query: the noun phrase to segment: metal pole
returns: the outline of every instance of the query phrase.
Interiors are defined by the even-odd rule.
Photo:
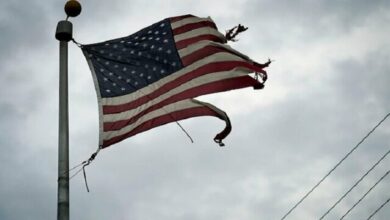
[[[57,204],[57,220],[69,220],[69,123],[68,100],[68,43],[72,38],[72,23],[68,21],[68,18],[77,16],[81,11],[81,6],[76,0],[71,0],[66,3],[65,7],[65,11],[67,15],[67,19],[59,22],[58,23],[55,36],[57,40],[59,40],[59,103],[59,125],[58,148],[58,181]]]
[[[59,77],[59,122],[58,153],[58,186],[57,199],[58,204],[57,209],[57,220],[69,220],[69,147],[69,141],[68,98],[68,43],[72,36],[72,24],[68,21],[61,21],[58,23],[56,37],[59,41],[60,50],[59,57],[60,62],[59,69],[60,76]]]

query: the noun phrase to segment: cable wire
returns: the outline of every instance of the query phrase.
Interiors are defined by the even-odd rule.
[[[373,189],[390,173],[390,170],[389,170],[372,186],[354,205],[339,219],[341,219],[345,218],[346,214],[347,215],[360,203],[372,190]]]
[[[332,205],[320,218],[320,220],[322,220],[325,216],[329,214],[331,210],[332,210],[356,187],[375,167],[382,162],[385,157],[390,153],[390,150],[389,150],[371,167],[357,182],[356,180],[355,184],[342,195],[339,200]]]
[[[379,212],[379,210],[385,206],[390,200],[390,198],[388,198],[383,204],[370,215],[367,219],[368,220],[370,219]]]
[[[380,125],[390,116],[390,112],[370,131],[371,132],[368,132],[366,136],[354,147],[332,168],[314,187],[312,187],[296,204],[280,219],[283,220],[296,208],[323,182],[339,165],[355,151]]]

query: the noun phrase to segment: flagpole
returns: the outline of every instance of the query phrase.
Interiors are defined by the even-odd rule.
[[[68,115],[69,117],[68,108],[68,43],[72,38],[72,23],[68,21],[68,17],[75,17],[81,13],[81,6],[76,0],[70,0],[65,5],[65,11],[67,15],[67,19],[58,22],[55,36],[59,43],[59,116],[59,125],[58,148],[58,180],[57,203],[57,220],[69,220],[69,144],[69,122]]]

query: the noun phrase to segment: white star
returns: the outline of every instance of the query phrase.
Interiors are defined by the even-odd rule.
[[[135,36],[134,39],[136,40],[140,37],[137,36]]]
[[[153,38],[154,37],[149,37],[148,40],[152,40]]]
[[[160,26],[160,27],[164,27],[165,25],[163,22]]]
[[[127,68],[125,67],[123,67],[123,71],[127,71]]]
[[[119,60],[123,57],[120,56],[118,56],[117,59]]]
[[[91,58],[94,56],[92,54],[88,54],[88,57]]]
[[[103,79],[104,81],[108,81],[108,78],[104,77]]]
[[[128,50],[125,48],[122,49],[123,53],[124,52]]]
[[[147,78],[148,79],[150,80],[151,78],[150,74]]]
[[[112,57],[114,55],[111,53],[109,53],[109,56]]]
[[[166,32],[161,33],[164,35],[165,35],[168,33]]]
[[[118,76],[118,79],[122,79],[122,76]]]
[[[145,36],[140,39],[144,40],[146,39],[146,38]]]
[[[132,44],[132,42],[130,41],[128,41],[127,44]]]
[[[138,76],[143,77],[145,75],[142,73]]]
[[[138,56],[141,56],[142,54],[141,50],[139,53],[138,51]]]
[[[159,57],[156,57],[155,60],[158,61],[159,61]]]
[[[102,68],[101,67],[100,72],[104,72],[104,69]]]
[[[115,88],[117,84],[115,83],[112,84]]]
[[[117,48],[119,46],[115,44],[114,43],[113,48]]]
[[[134,50],[131,50],[130,53],[133,54],[134,54]]]
[[[97,61],[100,61],[100,58],[96,58]]]
[[[111,72],[109,72],[109,75],[112,76],[114,74]]]
[[[155,40],[159,41],[160,39],[158,36]]]
[[[136,42],[135,44],[136,46],[139,45],[139,42]]]
[[[159,31],[155,31],[154,34],[158,35],[159,33]]]
[[[176,66],[176,62],[173,62],[172,65],[173,66],[175,67]]]
[[[146,43],[144,43],[143,46],[145,48],[149,45]]]
[[[162,70],[159,72],[164,73],[165,73],[165,70]]]
[[[105,64],[108,65],[109,65],[109,61],[106,61]]]
[[[126,41],[122,40],[119,42],[123,44],[123,43]]]
[[[145,64],[145,67],[146,69],[150,67],[149,66],[148,64]]]
[[[150,30],[149,29],[148,34],[151,34],[152,32],[152,30]]]
[[[128,84],[131,80],[132,79],[127,79],[126,81]]]
[[[153,45],[149,48],[154,49],[155,47],[155,45]]]
[[[119,67],[116,63],[114,66],[114,68],[118,68]]]
[[[138,82],[136,80],[135,85],[138,85]]]
[[[104,54],[104,50],[100,50],[100,53],[103,54]]]
[[[168,39],[164,39],[163,43],[164,41],[164,43],[168,43]]]
[[[125,91],[125,88],[122,87],[121,90],[124,91]]]
[[[155,67],[154,66],[152,70],[155,71],[158,69]]]
[[[169,48],[167,51],[168,54],[171,54],[171,50]]]
[[[108,89],[107,88],[106,92],[109,93],[112,91]]]
[[[106,42],[105,46],[109,46],[111,44],[107,43]]]
[[[167,61],[165,58],[163,61],[166,65]]]
[[[162,47],[159,47],[158,50],[161,51],[162,51]]]
[[[131,73],[134,74],[137,72],[134,70],[132,70]]]

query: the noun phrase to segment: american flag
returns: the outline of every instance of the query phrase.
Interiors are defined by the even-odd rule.
[[[193,99],[195,97],[207,94],[248,87],[263,88],[263,84],[266,78],[266,72],[262,69],[270,63],[258,64],[239,52],[226,45],[227,40],[224,35],[220,33],[211,18],[201,18],[191,15],[185,15],[165,19],[128,36],[99,43],[82,45],[83,52],[89,64],[93,77],[98,98],[100,130],[99,147],[104,148],[137,134],[161,125],[196,116],[214,116],[226,121],[226,128],[214,138],[219,144],[230,132],[231,128],[229,119],[225,112],[210,104]],[[248,73],[255,73],[261,77],[251,77]]]

